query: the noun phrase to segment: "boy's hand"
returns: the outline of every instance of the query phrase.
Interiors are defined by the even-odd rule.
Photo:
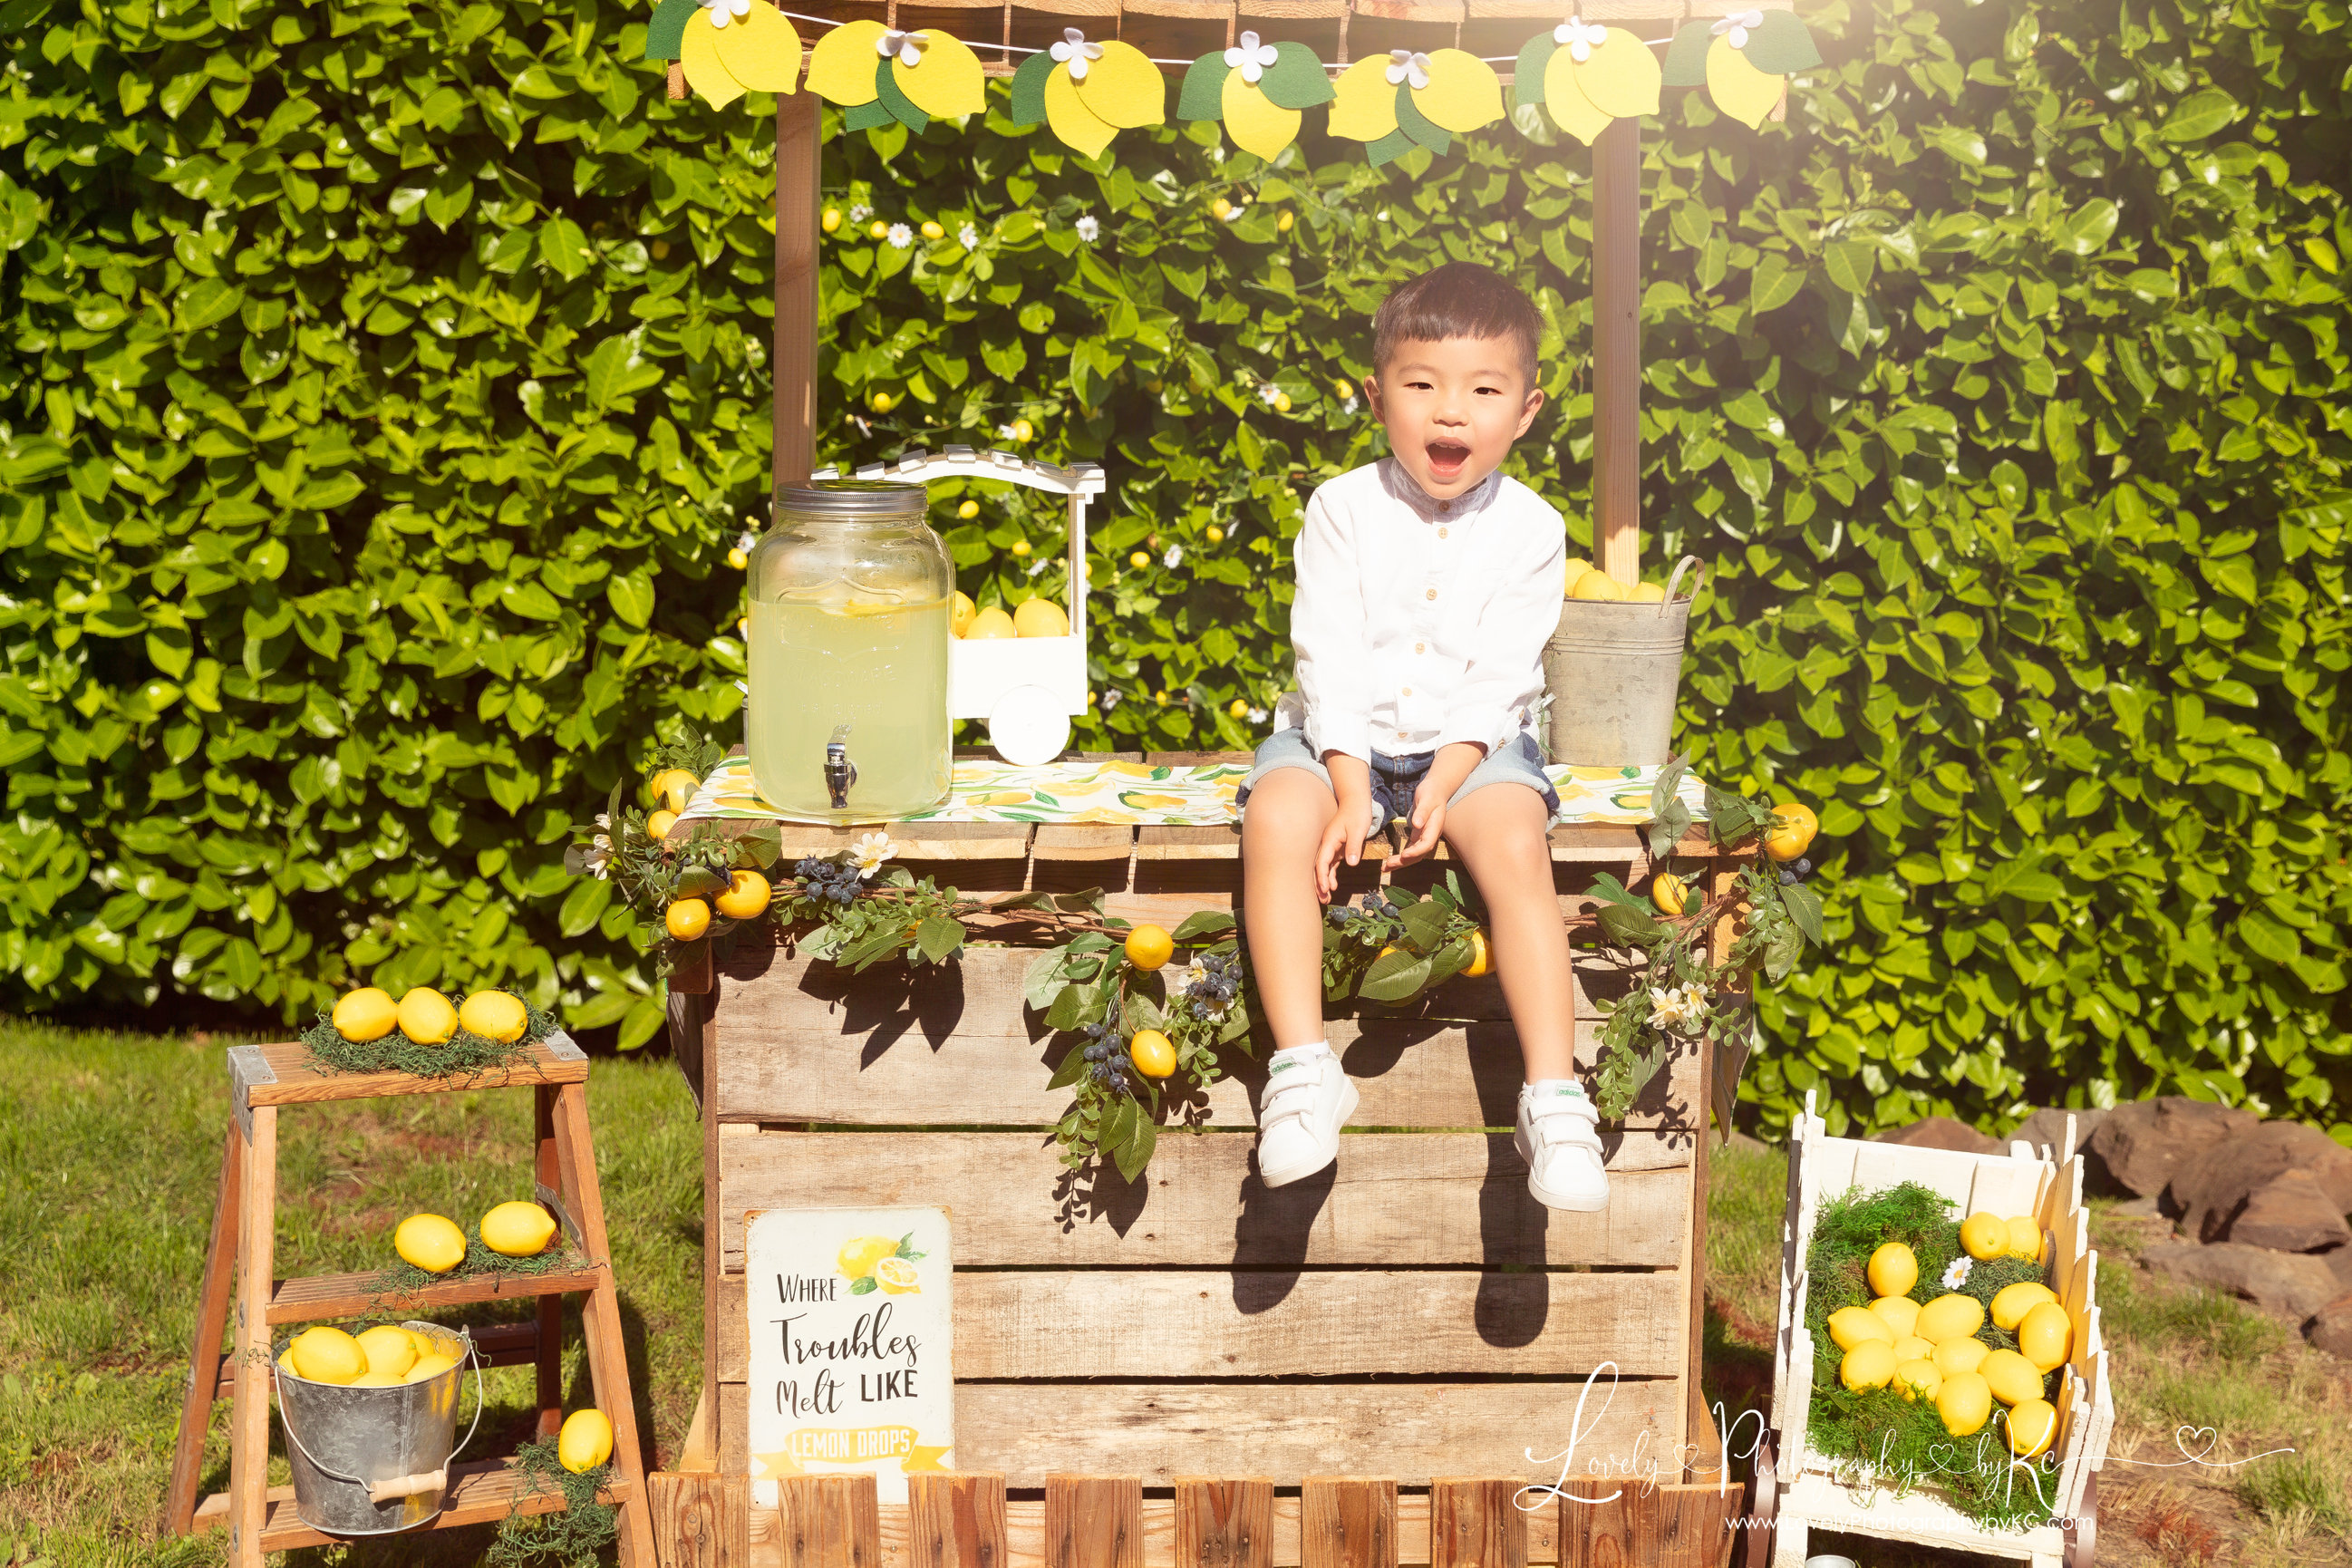
[[[1371,809],[1369,765],[1361,760],[1340,752],[1325,752],[1323,759],[1332,779],[1337,809],[1318,847],[1314,860],[1319,900],[1328,904],[1336,891],[1338,865],[1342,857],[1349,867],[1360,863],[1363,843],[1369,832]]]
[[[1442,834],[1448,800],[1485,756],[1485,747],[1470,742],[1454,742],[1441,748],[1423,783],[1416,788],[1413,810],[1410,819],[1411,837],[1391,864],[1394,866],[1410,865],[1433,854]]]

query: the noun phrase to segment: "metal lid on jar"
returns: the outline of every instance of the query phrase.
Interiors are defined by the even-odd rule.
[[[780,485],[775,489],[775,505],[779,517],[790,515],[814,521],[843,522],[903,522],[924,518],[928,495],[922,486],[877,480],[845,479]]]

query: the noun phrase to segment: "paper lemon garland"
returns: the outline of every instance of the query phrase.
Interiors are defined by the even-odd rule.
[[[1165,84],[1156,66],[1139,49],[1122,42],[1090,43],[1078,28],[1066,28],[1063,41],[1024,61],[1011,79],[1011,119],[1020,126],[1045,122],[1058,139],[1087,157],[1098,156],[1118,131],[1163,123],[1165,117]]]
[[[1187,69],[1179,99],[1178,118],[1189,121],[1223,121],[1227,136],[1239,147],[1270,162],[1296,139],[1302,123],[1302,110],[1332,100],[1335,92],[1320,60],[1309,47],[1300,43],[1263,44],[1255,31],[1244,31],[1236,47],[1203,55]]]
[[[1578,16],[1549,32],[1531,38],[1520,49],[1515,71],[1515,94],[1520,102],[1540,102],[1561,128],[1589,146],[1612,120],[1659,112],[1664,71],[1648,47],[1629,31],[1583,22]]]
[[[725,107],[752,89],[789,94],[797,90],[803,44],[791,24],[777,8],[762,0],[716,0],[706,5],[695,0],[662,0],[648,28],[646,58],[680,60],[688,83],[717,107]]]
[[[1664,82],[1672,86],[1706,86],[1717,109],[1755,130],[1785,97],[1788,75],[1823,63],[1808,28],[1791,12],[1750,10],[1708,23],[1693,21],[1676,32],[1664,65]]]
[[[852,131],[872,129],[898,121],[916,131],[925,130],[931,119],[982,112],[985,106],[982,68],[976,56],[963,43],[940,29],[898,30],[870,19],[840,25],[817,41],[809,59],[808,87],[815,94],[845,109],[844,128]]]
[[[1453,135],[1470,132],[1504,118],[1499,79],[1489,66],[1465,51],[1448,48],[1425,54],[1402,49],[1365,58],[1348,68],[1337,80],[1328,125],[1331,134],[1365,142],[1371,164],[1378,167],[1417,145],[1441,154],[1449,149]]]

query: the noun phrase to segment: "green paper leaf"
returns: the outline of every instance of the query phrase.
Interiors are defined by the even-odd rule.
[[[1187,70],[1181,89],[1176,118],[1186,121],[1217,121],[1222,119],[1223,85],[1232,68],[1225,64],[1221,51],[1202,55]]]
[[[660,0],[649,23],[643,58],[650,60],[674,60],[679,58],[685,24],[701,8],[698,0]]]
[[[1396,110],[1400,130],[1413,142],[1441,155],[1450,149],[1453,134],[1427,119],[1413,103],[1410,85],[1402,84],[1398,87]]]
[[[1706,56],[1714,37],[1709,22],[1702,20],[1687,23],[1675,34],[1663,63],[1663,84],[1674,87],[1698,87],[1706,84]]]
[[[1548,29],[1528,39],[1520,47],[1514,68],[1513,98],[1514,103],[1541,106],[1543,102],[1545,73],[1551,58],[1559,47],[1551,30]]]
[[[1365,145],[1370,164],[1376,169],[1402,155],[1415,145],[1412,139],[1401,129]]]
[[[1258,85],[1267,100],[1281,108],[1297,110],[1330,102],[1337,96],[1332,82],[1314,50],[1307,44],[1286,41],[1276,46],[1278,57],[1275,65],[1265,69]]]
[[[1010,82],[1010,117],[1014,124],[1024,126],[1042,123],[1045,121],[1045,82],[1057,65],[1049,53],[1042,52],[1030,57],[1016,69]]]
[[[876,77],[877,101],[886,107],[893,118],[919,133],[929,126],[930,117],[906,97],[896,82],[890,58],[884,58],[877,60]]]
[[[1808,27],[1790,11],[1766,11],[1760,26],[1748,29],[1748,39],[1742,51],[1748,63],[1762,72],[1783,75],[1820,66],[1823,61]]]
[[[887,104],[877,100],[871,102],[844,110],[843,123],[845,131],[862,131],[874,129],[895,123],[895,119]]]

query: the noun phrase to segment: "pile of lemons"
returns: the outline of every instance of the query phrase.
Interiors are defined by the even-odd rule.
[[[454,1222],[440,1215],[420,1212],[403,1220],[394,1230],[394,1252],[404,1261],[431,1274],[447,1274],[464,1262],[468,1248],[466,1235]],[[511,1258],[535,1257],[544,1251],[559,1228],[555,1220],[541,1204],[511,1200],[494,1206],[483,1215],[479,1227],[483,1244],[490,1250]]]
[[[1069,637],[1071,628],[1068,616],[1059,605],[1040,596],[1023,601],[1010,613],[997,605],[980,610],[969,596],[958,591],[950,605],[950,632],[955,637],[965,640]]]
[[[355,1336],[341,1329],[323,1325],[312,1327],[296,1337],[277,1361],[282,1372],[311,1382],[347,1386],[385,1386],[424,1383],[456,1371],[458,1364],[458,1342],[410,1328],[386,1324],[368,1328]]]
[[[505,991],[490,990],[468,994],[461,1005],[453,1005],[444,994],[428,987],[410,987],[396,1003],[387,992],[373,986],[352,991],[339,999],[331,1014],[332,1026],[343,1039],[359,1044],[381,1039],[396,1027],[412,1042],[421,1045],[446,1044],[461,1030],[504,1045],[520,1040],[529,1026],[528,1010],[520,999]]]
[[[1906,1401],[1931,1400],[1947,1431],[1957,1437],[1973,1435],[1986,1425],[1996,1399],[2006,1408],[2008,1441],[2014,1456],[2027,1459],[2045,1450],[2056,1434],[2057,1411],[2042,1395],[2045,1374],[2066,1362],[2073,1350],[2073,1320],[2053,1291],[2037,1280],[2013,1283],[1993,1295],[1990,1315],[1994,1327],[2015,1335],[2019,1349],[1994,1348],[1977,1336],[1987,1320],[1986,1305],[1968,1294],[1946,1293],[1922,1304],[1910,1296],[1919,1276],[1916,1256],[1906,1244],[1890,1241],[1874,1250],[1865,1270],[1874,1298],[1866,1308],[1846,1308],[1830,1315],[1826,1327],[1843,1354],[1839,1379],[1850,1391],[1893,1387]],[[1960,1226],[1961,1247],[1979,1262],[2004,1256],[2033,1261],[2041,1257],[2043,1235],[2036,1218],[1971,1214]]]
[[[681,942],[697,941],[709,930],[714,906],[718,914],[735,921],[751,920],[765,912],[772,898],[772,886],[761,873],[748,868],[730,871],[729,887],[707,900],[698,895],[674,899],[665,910],[665,929],[671,937]]]
[[[649,813],[646,826],[646,835],[657,840],[666,837],[699,787],[700,780],[686,769],[669,768],[656,773],[648,782],[648,793],[656,808]]]
[[[1663,603],[1666,595],[1664,584],[1654,583],[1622,584],[1597,567],[1591,561],[1581,558],[1570,558],[1565,568],[1564,597],[1585,601],[1646,603]]]

